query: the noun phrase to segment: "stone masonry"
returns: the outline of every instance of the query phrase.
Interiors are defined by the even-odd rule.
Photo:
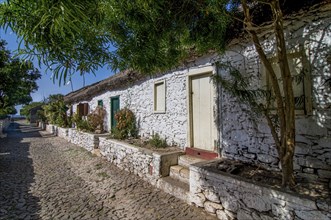
[[[305,71],[311,78],[312,86],[313,112],[309,115],[299,111],[296,112],[296,146],[294,162],[294,168],[297,174],[315,181],[318,178],[325,181],[330,181],[331,177],[331,113],[330,109],[331,103],[331,91],[325,81],[331,74],[329,52],[331,37],[330,19],[331,4],[327,4],[321,8],[289,18],[285,23],[286,32],[285,33],[288,44],[288,53],[295,53],[300,54],[300,64],[297,68],[301,68],[300,71]],[[241,104],[233,97],[221,89],[219,104],[220,113],[219,120],[219,125],[221,137],[221,147],[222,157],[258,164],[270,169],[279,170],[280,164],[274,142],[265,119],[252,120],[247,106]],[[221,59],[222,62],[229,62],[247,76],[252,76],[250,80],[252,88],[258,88],[266,84],[265,71],[252,44],[243,42],[233,42],[229,49]],[[276,53],[274,37],[270,31],[260,35],[264,47],[268,57],[274,57]],[[227,77],[227,72],[219,70],[222,76]]]
[[[219,219],[257,220],[288,219],[293,219],[310,220],[314,219],[323,220],[327,220],[331,218],[331,210],[330,201],[320,200],[315,200],[288,193],[275,189],[246,181],[224,173],[222,174],[212,172],[207,169],[201,163],[190,167],[190,184],[191,202],[196,205],[203,208],[212,214],[216,214]]]
[[[178,156],[183,153],[180,151],[160,153],[157,153],[150,150],[141,148],[131,145],[115,140],[102,137],[98,139],[100,139],[99,148],[102,155],[106,157],[108,161],[120,168],[135,174],[144,179],[155,185],[158,179],[164,176],[169,176],[169,169],[171,165],[176,165],[178,160]]]

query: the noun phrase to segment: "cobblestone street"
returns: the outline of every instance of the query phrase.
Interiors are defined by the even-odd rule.
[[[36,128],[20,122],[11,124],[6,138],[0,139],[0,219],[200,219],[214,219],[214,217],[207,214],[200,209],[190,206],[175,198],[155,188],[138,177],[117,168],[102,158],[96,157],[87,151],[60,138],[52,136]]]

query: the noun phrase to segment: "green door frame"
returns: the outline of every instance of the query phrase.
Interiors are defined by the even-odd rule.
[[[117,97],[111,97],[110,102],[110,108],[111,110],[110,112],[111,116],[110,114],[111,123],[110,121],[111,125],[111,129],[115,128],[117,124],[117,122],[115,118],[116,111],[117,112],[120,108],[120,101],[119,96],[115,96]]]

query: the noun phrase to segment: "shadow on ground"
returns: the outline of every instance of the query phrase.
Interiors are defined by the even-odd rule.
[[[40,137],[39,130],[41,129],[26,124],[22,121],[12,123],[7,130],[7,137],[0,140],[0,219],[37,219],[39,218],[38,214],[40,210],[40,206],[38,205],[39,199],[31,194],[29,191],[30,186],[34,183],[34,173],[33,162],[30,156],[29,149],[30,151],[30,138]]]

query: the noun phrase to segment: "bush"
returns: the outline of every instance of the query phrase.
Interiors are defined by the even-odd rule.
[[[153,134],[152,137],[149,141],[149,144],[154,147],[159,148],[164,148],[168,147],[166,140],[161,138],[157,132],[154,136]]]
[[[47,104],[42,107],[44,111],[44,114],[47,119],[47,122],[57,125],[61,127],[68,127],[69,125],[67,119],[67,115],[66,110],[67,112],[68,108],[65,104],[63,100],[63,96],[57,95],[56,98],[53,99]]]
[[[95,132],[96,130],[100,130],[98,131],[103,132],[104,116],[105,118],[106,112],[101,106],[98,106],[92,113],[88,114],[87,119],[88,123],[90,126],[93,132]]]
[[[46,122],[47,120],[47,118],[46,118],[44,110],[38,110],[36,114],[37,114],[37,119],[41,121],[42,122]]]
[[[89,124],[88,121],[84,120],[83,120],[76,112],[72,118],[72,122],[76,124],[76,128],[79,130],[84,131],[93,131],[93,130]]]
[[[131,110],[127,108],[123,108],[115,114],[115,118],[117,122],[116,128],[112,129],[112,134],[114,138],[119,139],[125,139],[129,137],[135,137],[137,136],[137,132],[136,121],[134,114]]]

